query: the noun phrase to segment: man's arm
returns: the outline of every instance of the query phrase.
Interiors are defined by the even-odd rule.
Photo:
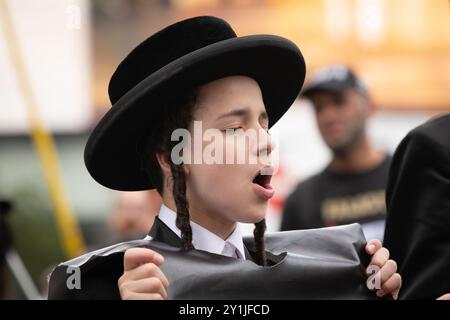
[[[413,299],[434,299],[450,291],[450,146],[449,137],[450,117],[448,116],[423,125],[412,131],[401,143],[394,156],[391,168],[387,192],[387,199],[388,213],[384,245],[391,251],[391,257],[396,260],[399,266],[399,271],[403,278],[403,287],[400,293],[400,298]]]

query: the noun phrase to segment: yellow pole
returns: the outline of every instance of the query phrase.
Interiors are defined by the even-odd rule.
[[[29,78],[27,76],[26,68],[21,55],[10,12],[7,4],[7,0],[0,0],[0,18],[6,41],[6,46],[14,68],[16,72],[19,86],[23,96],[27,112],[28,121],[30,126],[32,138],[37,151],[46,181],[53,207],[53,212],[57,225],[58,232],[62,243],[63,249],[69,259],[81,254],[84,250],[84,245],[81,233],[77,222],[75,218],[64,190],[55,146],[51,135],[45,127],[39,113],[36,101]]]

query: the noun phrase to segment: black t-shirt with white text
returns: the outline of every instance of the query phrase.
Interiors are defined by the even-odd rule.
[[[366,172],[351,174],[338,173],[331,170],[329,166],[318,174],[300,183],[287,199],[284,208],[281,230],[309,229],[353,223],[360,223],[363,227],[374,225],[378,229],[383,228],[386,215],[385,193],[391,157],[387,155],[382,163],[373,169]]]

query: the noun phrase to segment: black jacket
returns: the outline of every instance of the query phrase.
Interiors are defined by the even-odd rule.
[[[273,233],[266,236],[267,257],[271,262],[271,266],[263,268],[251,261],[252,239],[247,237],[244,241],[249,260],[235,259],[198,250],[186,252],[179,250],[180,239],[157,218],[150,234],[154,240],[137,240],[116,245],[93,252],[59,265],[51,275],[49,290],[49,299],[120,299],[117,282],[123,271],[123,254],[126,249],[133,247],[148,247],[161,253],[165,259],[161,269],[171,283],[167,291],[169,299],[360,299],[375,299],[376,295],[368,290],[365,283],[366,278],[364,270],[369,260],[364,251],[365,240],[360,226],[356,224],[330,228]],[[66,271],[77,266],[81,271],[81,289],[68,289],[67,282],[71,275]]]
[[[411,131],[401,143],[396,151],[392,162],[387,190],[387,202],[388,214],[385,235],[384,246],[390,250],[391,256],[398,264],[400,273],[403,279],[403,285],[399,297],[405,299],[434,299],[443,294],[450,292],[450,114],[428,122]]]
[[[88,270],[84,269],[82,272],[81,290],[72,289],[68,289],[66,283],[67,279],[72,275],[71,270],[67,271],[67,265],[63,264],[59,266],[52,272],[49,284],[49,292],[48,299],[54,299],[85,300],[98,299],[115,300],[120,299],[120,294],[118,288],[118,281],[123,273],[123,254],[127,248],[132,246],[133,241],[129,241],[130,246],[118,251],[122,253],[109,255],[107,267],[103,261],[101,265],[96,265]],[[181,247],[181,239],[157,217],[148,235],[155,240],[164,243],[174,247]],[[86,254],[91,255],[96,253],[96,251]],[[139,246],[138,241],[135,246]],[[111,246],[111,248],[116,248],[116,246]]]

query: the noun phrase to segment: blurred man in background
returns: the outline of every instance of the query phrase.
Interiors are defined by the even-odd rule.
[[[126,241],[133,240],[145,237],[152,226],[156,215],[158,214],[162,199],[155,190],[145,190],[147,191],[125,192],[119,192],[117,195],[117,202],[109,221],[110,228],[111,228],[117,241]]]
[[[318,128],[326,144],[332,152],[332,159],[330,164],[321,172],[299,184],[288,198],[285,204],[281,228],[283,230],[315,228],[358,222],[362,225],[367,238],[376,238],[382,240],[386,213],[385,200],[385,191],[390,163],[390,156],[374,148],[369,140],[367,132],[367,120],[374,111],[374,107],[365,85],[349,68],[341,65],[321,68],[311,78],[303,93],[303,97],[311,101],[315,111]]]

